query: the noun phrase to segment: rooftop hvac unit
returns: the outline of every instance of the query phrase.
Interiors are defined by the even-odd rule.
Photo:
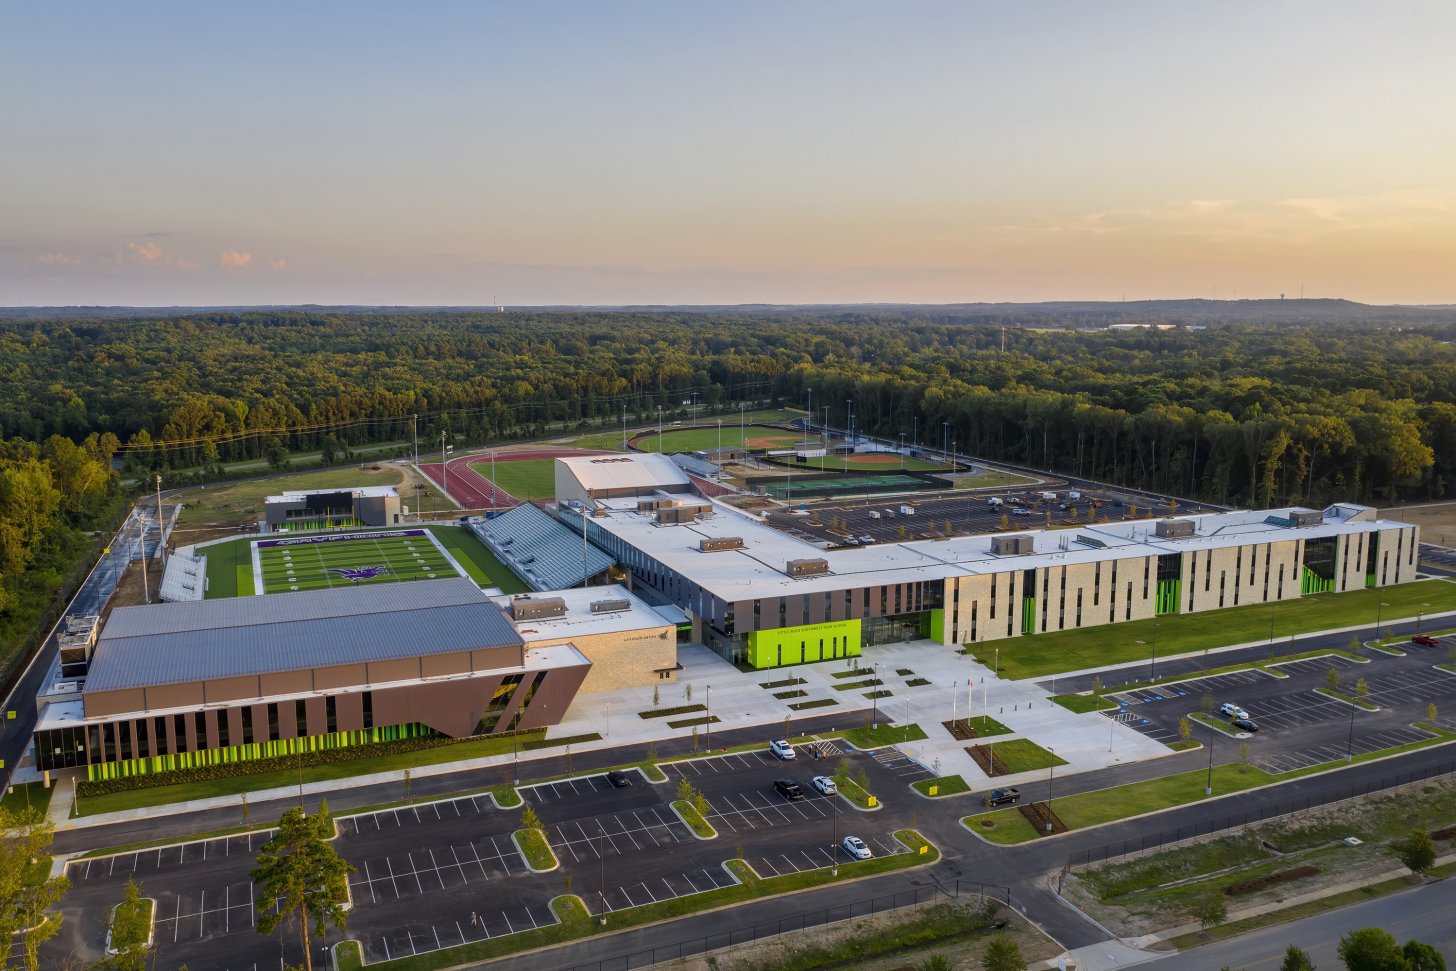
[[[1157,536],[1163,538],[1188,538],[1195,535],[1195,522],[1187,519],[1164,519],[1157,522],[1155,531]]]
[[[646,512],[660,509],[671,504],[670,500],[663,498],[646,498],[638,500],[637,505],[638,512]]]
[[[523,597],[512,601],[512,616],[519,621],[549,619],[563,617],[566,613],[566,606],[563,598],[557,597],[536,599],[536,598]]]
[[[631,609],[631,601],[624,599],[610,599],[592,602],[590,606],[592,614],[601,614],[627,611]]]
[[[787,561],[785,573],[791,577],[800,577],[820,575],[829,573],[829,568],[827,560],[820,558],[807,558]]]
[[[1290,512],[1289,518],[1295,527],[1303,527],[1319,525],[1323,523],[1323,514],[1319,511],[1307,509],[1295,509]]]
[[[669,507],[658,509],[657,514],[657,522],[661,525],[668,525],[690,523],[694,521],[697,510],[693,507]]]
[[[1027,534],[997,536],[992,538],[992,553],[996,555],[1018,555],[1034,553],[1034,536]]]
[[[720,537],[716,538],[707,538],[700,540],[699,546],[700,552],[709,552],[739,549],[743,548],[745,544],[741,537]]]

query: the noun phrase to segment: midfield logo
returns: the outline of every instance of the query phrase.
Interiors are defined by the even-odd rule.
[[[327,570],[355,583],[361,580],[375,579],[387,573],[388,569],[384,566],[368,566],[370,567],[347,568],[332,568]]]

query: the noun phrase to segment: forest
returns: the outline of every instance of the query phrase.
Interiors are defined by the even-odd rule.
[[[962,452],[1214,502],[1255,505],[1340,499],[1383,502],[1448,495],[1456,468],[1456,353],[1451,322],[1403,328],[1344,322],[1118,330],[934,322],[909,311],[838,313],[539,312],[402,314],[282,311],[117,319],[0,322],[0,362],[11,392],[0,403],[0,437],[39,442],[58,435],[79,443],[93,435],[137,469],[202,467],[289,450],[409,440],[413,414],[423,448],[447,432],[458,445],[532,436],[552,427],[586,428],[654,417],[659,406],[681,418],[692,399],[705,415],[733,411],[741,400],[815,406],[816,417],[843,426],[852,401],[856,428],[938,446],[950,439]]]
[[[476,312],[259,311],[0,319],[0,367],[7,389],[0,403],[0,633],[5,648],[42,621],[96,539],[126,506],[119,482],[164,469],[171,484],[220,477],[219,463],[249,459],[281,464],[291,450],[320,449],[326,460],[372,442],[407,442],[416,430],[424,453],[442,440],[469,445],[655,420],[733,414],[745,403],[813,407],[817,419],[843,428],[851,406],[857,430],[1198,500],[1247,505],[1444,498],[1456,481],[1456,311],[1426,308],[1411,323],[1334,307],[1325,322],[1271,314],[1254,321],[1108,331],[1111,305],[961,311],[938,308]],[[1175,322],[1212,318],[1184,312]]]

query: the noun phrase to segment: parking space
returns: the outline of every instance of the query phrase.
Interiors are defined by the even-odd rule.
[[[1274,773],[1287,772],[1342,759],[1348,756],[1357,756],[1431,738],[1430,733],[1411,728],[1392,728],[1348,738],[1345,744],[1332,743],[1280,753],[1274,753],[1251,760],[1252,764]]]
[[[1323,678],[1331,668],[1339,669],[1343,675],[1355,669],[1365,669],[1369,665],[1338,655],[1329,655],[1321,657],[1310,658],[1273,664],[1273,667],[1290,676],[1312,674]]]
[[[894,774],[897,779],[907,785],[921,779],[932,778],[934,773],[918,762],[893,747],[874,751],[871,755],[877,763]]]
[[[812,846],[800,846],[783,852],[746,857],[746,860],[761,877],[779,876],[847,864],[855,860],[838,842]],[[866,835],[858,834],[875,856],[891,856],[911,852],[891,833],[873,833]],[[839,835],[848,835],[844,830]]]
[[[425,846],[387,854],[350,855],[349,860],[357,869],[349,879],[354,900],[376,903],[439,890],[450,891],[468,886],[475,882],[486,883],[515,875],[523,875],[529,870],[510,837],[488,835],[479,839],[457,843],[451,842],[441,847]]]
[[[645,810],[638,810],[573,820],[548,828],[548,840],[559,860],[575,862],[600,859],[604,855],[621,855],[694,839],[688,827],[667,807],[650,807]]]
[[[503,899],[498,896],[480,896],[475,902],[476,907],[463,916],[398,927],[387,932],[367,936],[364,946],[370,962],[406,957],[435,950],[531,930],[558,922],[547,904],[508,904],[502,907]],[[453,901],[457,906],[471,902],[467,895]]]
[[[529,801],[542,803],[557,800],[566,800],[614,788],[603,773],[548,783],[520,787],[518,791]],[[645,781],[638,770],[631,770],[632,784],[637,784]]]
[[[1366,679],[1370,689],[1368,700],[1380,705],[1395,704],[1412,701],[1421,702],[1432,702],[1456,694],[1456,675],[1430,666],[1424,670],[1408,670]]]
[[[589,910],[596,915],[602,909],[611,912],[710,891],[733,885],[738,881],[724,868],[709,866],[659,876],[628,885],[620,884],[611,885],[604,891],[599,889],[596,894],[585,893],[581,895],[588,903]]]
[[[780,764],[780,760],[770,754],[766,749],[684,760],[661,764],[661,768],[671,776],[692,778],[738,772],[761,768],[766,765]]]

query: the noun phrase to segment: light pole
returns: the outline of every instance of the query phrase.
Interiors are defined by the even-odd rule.
[[[1350,713],[1350,719],[1348,736],[1347,741],[1347,764],[1352,763],[1353,753],[1353,733],[1355,709],[1352,707]]]
[[[995,650],[993,671],[999,679],[999,646]]]
[[[663,451],[662,407],[659,403],[656,407],[658,419],[659,443],[659,453],[660,455]]]
[[[846,431],[850,444],[852,448],[854,443],[853,436],[853,411],[852,400],[846,399],[847,414]]]
[[[1050,834],[1053,830],[1053,824],[1052,820],[1053,816],[1052,803],[1055,765],[1053,764],[1049,766],[1049,778],[1047,804],[1047,819],[1045,825],[1045,831]],[[1049,747],[1046,750],[1054,754],[1054,750]]]
[[[718,447],[720,454],[722,447],[722,418],[717,418],[718,436]],[[721,463],[721,453],[718,457]]]
[[[626,452],[628,448],[627,423],[627,408],[624,403],[622,413],[623,432],[622,447],[622,451]]]
[[[918,415],[914,415],[912,421],[912,449],[913,449],[918,447]]]
[[[900,451],[900,469],[903,471],[905,467],[904,433],[899,433]]]
[[[1272,661],[1275,635],[1275,606],[1278,601],[1270,601],[1269,641],[1269,657]]]
[[[491,508],[494,509],[496,505],[496,487],[495,450],[491,451],[491,491],[490,496]]]
[[[1418,612],[1418,616],[1415,634],[1419,635],[1421,632],[1423,613],[1430,605],[1422,603]]]
[[[1211,796],[1212,792],[1212,770],[1214,762],[1214,743],[1218,732],[1210,725],[1206,725],[1209,731],[1210,738],[1209,745],[1209,755],[1207,780],[1205,790],[1205,796]]]
[[[599,834],[600,888],[599,892],[601,901],[600,914],[600,925],[605,926],[607,922],[607,908],[605,898],[605,840],[606,836],[603,825],[598,818]]]
[[[836,795],[832,801],[832,837],[830,849],[830,853],[832,861],[832,876],[838,877],[838,849],[837,828],[838,804],[837,787],[836,789]]]
[[[953,682],[952,697],[952,714],[951,723],[954,724],[956,717],[958,697],[958,681]]]
[[[605,724],[605,735],[610,737],[610,715],[611,701],[606,701]]]
[[[1377,620],[1375,636],[1376,643],[1381,642],[1381,612],[1385,606],[1389,606],[1389,604],[1384,602],[1379,602],[1377,609]]]
[[[949,461],[949,454],[948,447],[949,443],[948,424],[948,420],[943,423],[943,446],[942,450],[943,456],[946,461]]]
[[[872,709],[872,723],[871,728],[873,732],[877,727],[877,711],[879,691],[879,684],[873,684],[871,693],[873,706]],[[872,665],[873,678],[877,683],[878,679],[878,663]]]
[[[812,399],[813,391],[811,387],[806,389],[808,397],[808,406],[807,408],[809,425],[808,430],[812,434],[813,428],[813,410]]]
[[[710,683],[706,688],[706,715],[707,719],[706,726],[706,739],[708,751],[711,751],[711,734],[712,730],[711,699],[711,693],[712,687]]]
[[[1155,680],[1156,657],[1156,643],[1157,637],[1160,627],[1160,622],[1155,621],[1155,625],[1151,645],[1150,671],[1149,678],[1150,681]]]
[[[448,499],[448,470],[446,446],[446,431],[442,429],[441,434],[441,446],[442,456],[441,463],[442,467],[441,471],[442,479],[442,494]]]

